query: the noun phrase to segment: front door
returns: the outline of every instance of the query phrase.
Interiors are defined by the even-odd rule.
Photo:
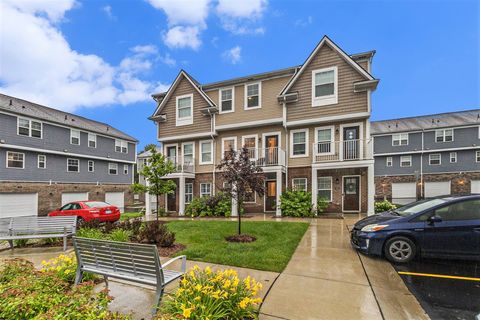
[[[176,189],[173,193],[169,194],[167,194],[167,210],[170,212],[176,212]]]
[[[344,160],[354,160],[359,159],[360,151],[359,128],[359,126],[354,126],[350,127],[343,127],[343,155]]]
[[[266,190],[265,207],[265,211],[276,211],[276,181],[266,181]]]
[[[356,176],[343,176],[343,211],[349,211],[356,212],[360,211],[360,177]]]
[[[270,136],[266,136],[265,139],[265,159],[266,165],[278,165],[278,135],[272,135]]]

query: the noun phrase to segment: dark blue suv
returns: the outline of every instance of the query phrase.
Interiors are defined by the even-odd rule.
[[[468,196],[457,196],[439,197],[415,202],[397,209],[367,217],[359,221],[355,224],[351,234],[351,244],[357,249],[367,254],[384,256],[393,263],[405,263],[410,261],[417,255],[435,257],[480,260],[480,195],[470,195]]]

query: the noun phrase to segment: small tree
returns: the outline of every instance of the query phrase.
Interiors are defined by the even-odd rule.
[[[157,152],[155,145],[150,145],[148,149],[151,154],[146,163],[143,167],[139,174],[145,178],[147,185],[136,183],[132,185],[133,192],[138,193],[145,192],[156,196],[156,219],[159,220],[159,212],[160,206],[159,201],[160,195],[173,193],[176,188],[176,184],[171,180],[164,179],[165,176],[175,172],[175,165],[171,162],[167,160],[163,154]]]
[[[238,202],[238,234],[241,235],[241,209],[248,193],[256,192],[261,197],[263,196],[265,191],[263,170],[252,161],[249,159],[249,152],[247,148],[243,147],[239,153],[233,150],[228,152],[217,167],[217,169],[221,171],[221,176],[226,185],[222,190],[225,192]]]

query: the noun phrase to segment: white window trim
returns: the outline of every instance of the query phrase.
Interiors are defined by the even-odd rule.
[[[480,150],[478,151],[476,151],[475,154],[475,159],[477,163],[480,163]]]
[[[452,128],[450,129],[439,129],[435,130],[435,143],[443,143],[454,142],[454,129]],[[451,129],[452,133],[452,140],[450,141],[446,141],[445,139],[446,135],[446,131],[450,131]],[[437,141],[437,137],[438,137],[440,136],[442,137],[442,141]]]
[[[118,165],[117,163],[113,163],[109,162],[108,165],[108,174],[111,175],[118,175]],[[110,167],[111,165],[115,165],[116,167],[116,172],[115,174],[111,173],[110,172]]]
[[[123,173],[124,175],[128,175],[129,173],[129,167],[128,169],[129,165],[128,164],[124,164],[123,167]]]
[[[187,145],[191,144],[192,146],[192,158],[193,164],[191,165],[195,165],[195,141],[191,141],[187,142],[183,142],[181,146],[182,146],[182,158],[184,162],[185,160],[184,146]]]
[[[256,203],[257,199],[257,194],[258,193],[254,192],[253,191],[254,197],[253,201],[244,201],[245,204],[251,204]]]
[[[239,150],[237,148],[237,137],[235,136],[231,136],[233,137],[225,137],[221,139],[222,146],[221,149],[222,150],[221,157],[223,159],[225,154],[224,145],[224,141],[229,140],[234,140],[234,144],[233,149],[235,151]]]
[[[70,144],[73,145],[81,145],[81,131],[76,129],[70,129]],[[73,134],[74,132],[78,132],[78,144],[74,143],[72,143],[72,138],[74,138]]]
[[[412,156],[410,155],[406,155],[404,156],[400,156],[400,167],[411,167],[412,165],[413,159],[412,161]],[[407,158],[411,159],[409,161],[409,165],[402,165],[402,158]]]
[[[315,130],[315,147],[313,151],[314,156],[315,155],[334,155],[335,153],[335,127],[333,124],[332,126],[328,126],[316,127]],[[330,152],[326,152],[320,153],[317,152],[317,144],[319,143],[318,138],[318,131],[323,130],[328,130],[326,129],[330,129],[331,133],[331,141],[330,139],[331,145]]]
[[[260,81],[258,82],[254,82],[245,84],[244,87],[244,110],[251,110],[260,109],[262,106],[262,82]],[[247,98],[247,91],[248,86],[254,85],[257,84],[258,84],[258,95],[259,97],[258,102],[258,106],[254,107],[248,107]]]
[[[6,154],[6,168],[13,169],[25,169],[25,161],[26,161],[25,157],[25,153],[18,152],[12,151],[7,151]],[[9,167],[8,164],[8,155],[13,153],[20,154],[22,154],[23,157],[22,166],[21,168],[15,167]]]
[[[458,159],[458,155],[457,152],[450,152],[450,156],[449,154],[450,159],[450,163],[457,163]],[[455,161],[452,161],[453,160]]]
[[[306,129],[301,129],[291,130],[290,133],[290,158],[301,158],[308,157],[309,155],[309,130],[308,128]],[[293,139],[294,133],[298,133],[299,132],[305,132],[305,142],[306,146],[305,150],[305,154],[299,155],[294,155],[294,150],[293,145],[294,147]]]
[[[208,196],[211,196],[212,194],[212,185],[209,181],[208,183],[200,183],[200,187],[199,194],[201,198],[204,194],[202,194],[202,186],[205,185],[209,185],[209,191]],[[205,195],[207,195],[206,193]]]
[[[88,133],[87,146],[90,148],[97,148],[97,135],[92,133]],[[93,147],[90,146],[90,142],[93,141],[95,142],[95,146]],[[90,138],[93,137],[93,139]],[[128,147],[127,148],[128,150]]]
[[[242,136],[242,139],[241,148],[243,148],[245,144],[245,139],[250,138],[255,138],[255,157],[251,158],[253,160],[257,160],[258,158],[258,152],[259,148],[258,143],[258,134],[251,134],[253,135],[248,135]],[[223,144],[222,145],[223,147]]]
[[[29,137],[37,139],[43,139],[43,122],[42,122],[38,120],[32,119],[25,117],[17,117],[17,135],[24,137]],[[19,125],[20,119],[26,120],[29,121],[29,134],[28,136],[22,135],[20,135],[19,130],[20,129]],[[32,121],[39,123],[40,123],[41,127],[40,132],[40,137],[36,137],[32,136]]]
[[[188,204],[192,202],[190,201],[191,202],[187,202],[187,195],[191,195],[192,201],[193,199],[193,183],[185,183],[185,204]],[[188,184],[189,185],[191,186],[191,193],[188,193],[186,192]]]
[[[46,155],[37,155],[37,168],[40,169],[45,170],[47,167],[47,159]],[[44,159],[44,168],[40,167],[40,158],[43,157]]]
[[[215,155],[214,152],[213,148],[214,148],[213,144],[213,140],[203,140],[199,141],[199,153],[200,151],[199,160],[199,164],[202,165],[208,165],[213,164],[213,160]],[[203,152],[202,147],[203,143],[210,143],[210,147],[211,159],[212,160],[203,162]]]
[[[317,177],[317,191],[316,189],[317,197],[318,199],[318,191],[321,190],[330,190],[330,197],[329,202],[332,202],[333,200],[333,177],[331,176],[324,176],[320,177]],[[330,182],[330,189],[320,189],[318,186],[318,178],[329,178]]]
[[[325,105],[338,104],[338,70],[337,66],[333,66],[333,67],[318,69],[312,71],[311,88],[312,103],[312,107],[324,106]],[[327,72],[330,71],[334,71],[334,94],[326,96],[319,97],[315,97],[315,74],[322,72]]]
[[[307,182],[308,184],[308,179],[306,178],[292,178],[291,183],[292,190],[296,190],[295,187],[295,180],[300,180],[304,181],[305,186],[305,190],[304,190],[305,192],[308,191],[308,187]]]
[[[176,126],[180,126],[189,125],[193,124],[193,94],[185,94],[187,95],[176,96]],[[190,117],[186,118],[179,119],[179,106],[178,104],[180,99],[184,99],[182,98],[190,98],[191,103],[190,107],[191,109],[191,113]]]
[[[393,165],[393,157],[389,156],[391,157],[386,157],[386,167],[392,167]]]
[[[231,113],[235,111],[235,86],[231,86],[233,87],[229,87],[221,88],[219,90],[219,114],[222,114]],[[232,90],[232,110],[228,111],[223,111],[222,108],[222,91],[224,91],[225,90]]]
[[[91,172],[95,172],[95,161],[91,160],[88,160],[87,163],[87,172]],[[90,171],[90,162],[92,165],[92,170]]]
[[[429,154],[429,165],[441,165],[442,161],[442,159],[440,158],[442,158],[440,153],[436,153],[434,154]],[[432,164],[432,156],[439,156],[439,163],[437,164]]]
[[[397,147],[404,146],[408,146],[409,144],[409,133],[395,133],[397,134],[392,134],[392,146]],[[401,141],[405,139],[402,139],[403,134],[404,135],[406,135],[406,141],[407,141],[406,144],[402,144]],[[394,144],[394,140],[395,141],[398,140],[399,142],[399,144],[397,145]],[[395,139],[395,136],[398,136],[399,138],[400,139]]]
[[[71,158],[67,158],[67,172],[78,173],[80,172],[80,161],[79,159]],[[69,163],[68,165],[69,160],[74,160],[78,162],[78,171],[73,171],[69,170]]]

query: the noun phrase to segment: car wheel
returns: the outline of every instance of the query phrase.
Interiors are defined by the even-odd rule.
[[[397,236],[388,240],[385,246],[384,251],[385,257],[390,261],[394,263],[406,263],[411,261],[415,257],[416,253],[416,246],[413,241],[406,237]]]

